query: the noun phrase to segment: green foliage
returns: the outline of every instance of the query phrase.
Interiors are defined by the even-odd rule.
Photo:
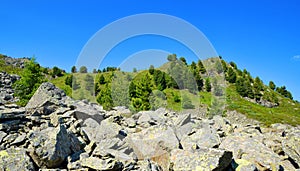
[[[152,76],[154,73],[154,71],[155,69],[153,65],[150,65],[149,70],[149,72]]]
[[[137,68],[133,68],[133,72],[136,73],[137,72]]]
[[[86,66],[81,66],[79,72],[82,73],[87,73],[88,71]]]
[[[277,89],[276,88],[276,86],[274,82],[272,81],[269,82],[269,87],[273,90]]]
[[[173,97],[173,101],[176,103],[182,102],[181,101],[181,100],[180,96],[176,93],[172,93]]]
[[[65,79],[65,84],[71,87],[72,87],[73,77],[73,75],[68,75]]]
[[[166,107],[167,103],[165,94],[161,91],[157,90],[154,90],[150,96],[149,99],[151,106],[151,110],[155,110],[161,107]]]
[[[236,70],[238,69],[236,64],[235,63],[231,61],[229,64]]]
[[[227,72],[228,66],[227,68],[227,63],[223,60],[221,60],[221,62],[223,69],[224,72]]]
[[[15,91],[14,95],[20,99],[19,104],[19,105],[24,106],[26,105],[37,89],[40,85],[42,83],[46,81],[41,71],[41,67],[36,63],[34,58],[33,58],[28,62],[27,62],[24,69],[21,74],[21,79],[15,82],[13,86],[15,90]]]
[[[185,58],[184,57],[180,57],[179,60],[185,65],[187,65],[187,62]]]
[[[154,82],[158,90],[162,91],[167,88],[167,84],[166,75],[165,73],[159,70],[154,70],[153,72],[153,76]]]
[[[71,71],[73,73],[77,73],[77,69],[76,66],[72,66]]]
[[[207,78],[205,82],[205,88],[207,92],[211,92],[211,87],[212,89],[211,83],[209,78]]]
[[[279,104],[279,100],[275,92],[273,91],[268,90],[264,91],[264,93],[262,97],[262,99],[276,104]]]
[[[201,74],[205,74],[207,72],[201,60],[198,60],[198,63],[197,63],[199,71]]]
[[[149,101],[149,97],[152,91],[153,85],[154,87],[152,80],[150,76],[150,74],[146,73],[140,79],[140,80],[133,83],[131,83],[136,85],[134,86],[131,85],[131,88],[135,87],[135,90],[129,90],[130,93],[134,95],[131,97],[132,104],[135,110],[135,111],[148,110],[151,108],[150,102]],[[134,93],[130,92],[133,91]]]
[[[254,98],[254,96],[251,85],[249,80],[241,77],[237,79],[236,84],[236,91],[243,97],[248,97],[252,99]]]
[[[263,96],[262,95],[261,91],[263,91],[263,84],[259,77],[256,77],[254,81],[253,87],[254,97],[256,100],[261,100],[259,99]]]
[[[278,87],[277,86],[276,91],[285,97],[290,99],[293,100],[292,94],[287,90],[285,86],[280,86],[282,87]]]
[[[111,88],[107,83],[101,90],[98,95],[96,100],[97,100],[98,103],[102,105],[105,110],[110,110],[113,106],[113,101],[111,95]]]
[[[99,84],[103,85],[103,84],[107,83],[105,81],[105,78],[103,74],[101,74],[99,80]]]
[[[51,75],[53,78],[58,77],[64,76],[63,75],[63,71],[59,68],[55,66],[54,66],[52,70],[52,74]]]
[[[203,88],[203,80],[200,75],[200,74],[195,72],[194,74],[195,78],[195,79],[197,86],[198,91],[201,91]]]
[[[275,123],[280,123],[294,125],[299,125],[300,121],[300,104],[294,103],[289,99],[280,97],[276,92],[273,92],[270,88],[269,90],[264,92],[264,95],[267,93],[267,94],[271,93],[277,98],[279,106],[272,108],[268,108],[252,102],[246,100],[239,95],[236,91],[236,87],[233,85],[229,85],[226,92],[227,98],[227,109],[231,111],[231,110],[235,110],[247,116],[248,117],[259,121],[266,125],[269,125]],[[264,96],[262,98],[266,98]],[[269,99],[265,99],[268,100],[269,102]],[[294,109],[297,108],[298,110]]]
[[[226,80],[230,83],[235,83],[237,78],[235,71],[230,67],[227,71]]]
[[[111,83],[112,91],[112,95],[111,95],[113,100],[114,106],[123,106],[130,107],[130,98],[128,93],[130,84],[130,82],[127,78],[127,74],[122,72],[116,71],[118,72],[113,72],[115,73]]]
[[[191,99],[186,95],[183,95],[182,98],[182,108],[185,109],[194,109],[195,107],[192,103]]]

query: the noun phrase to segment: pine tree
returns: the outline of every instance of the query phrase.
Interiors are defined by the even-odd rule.
[[[150,65],[149,70],[148,70],[151,75],[155,74],[154,73],[155,68],[154,67],[153,65]]]
[[[65,84],[71,87],[72,87],[73,77],[73,75],[68,75],[65,79]]]
[[[205,74],[206,72],[206,70],[201,60],[198,60],[198,63],[197,63],[199,71],[201,74]]]
[[[187,62],[185,58],[184,57],[180,57],[179,60],[185,65],[187,65]]]
[[[277,89],[276,88],[276,86],[274,82],[272,81],[269,82],[269,87],[273,90]]]
[[[192,103],[191,99],[186,95],[183,95],[182,100],[182,108],[185,109],[194,109],[195,107]]]
[[[21,79],[15,82],[13,86],[15,90],[14,94],[17,98],[18,96],[20,100],[18,103],[22,106],[25,106],[40,85],[41,83],[46,81],[41,71],[40,65],[36,63],[34,58],[33,57],[30,61],[25,64],[25,68],[23,70],[21,74]]]
[[[227,66],[226,62],[223,60],[221,60],[222,65],[224,72],[227,72],[228,67]]]
[[[236,82],[236,78],[237,78],[236,74],[232,68],[230,67],[227,72],[226,80],[230,83],[235,83]]]
[[[212,89],[211,83],[209,78],[207,78],[205,82],[205,88],[207,92],[211,92],[211,87]]]
[[[79,72],[82,73],[87,73],[87,67],[85,66],[81,66]]]
[[[101,74],[99,80],[99,84],[102,85],[106,83],[105,78],[103,75],[104,74]]]
[[[263,84],[259,77],[256,77],[254,81],[253,88],[254,97],[257,101],[258,100],[260,99],[262,95],[261,92],[263,89]]]
[[[73,73],[76,73],[77,71],[76,65],[75,67],[74,65],[71,69],[72,74]]]
[[[149,97],[152,91],[153,85],[152,86],[152,81],[150,76],[147,72],[141,79],[141,80],[136,83],[135,92],[135,98],[132,98],[133,106],[134,107],[136,111],[147,110],[149,110],[151,107],[149,100]],[[140,103],[141,101],[141,105]]]
[[[110,110],[113,106],[113,101],[111,95],[111,87],[106,84],[105,87],[102,88],[98,95],[96,100],[97,100],[98,103],[102,105],[105,110]]]

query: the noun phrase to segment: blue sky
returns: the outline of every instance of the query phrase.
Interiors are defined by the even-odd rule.
[[[300,100],[300,55],[300,11],[300,1],[294,0],[287,1],[271,0],[220,1],[210,0],[205,1],[193,0],[188,1],[178,0],[126,1],[118,1],[114,0],[106,1],[73,1],[69,0],[61,1],[54,0],[50,1],[35,1],[31,0],[25,1],[4,0],[0,2],[0,19],[1,23],[0,32],[0,53],[15,57],[34,56],[41,65],[50,67],[57,66],[68,71],[76,62],[77,58],[87,41],[99,30],[111,22],[127,16],[142,13],[162,13],[182,18],[202,31],[212,44],[218,53],[227,61],[235,61],[241,69],[246,68],[254,76],[259,76],[266,84],[272,79],[278,86],[285,85],[293,94],[294,98]],[[146,49],[161,49],[161,56],[165,52],[172,52],[189,59],[191,53],[179,44],[173,41],[153,36],[135,37],[120,44],[112,50],[102,65],[112,65],[119,66],[125,58]],[[169,27],[177,27],[173,25]]]

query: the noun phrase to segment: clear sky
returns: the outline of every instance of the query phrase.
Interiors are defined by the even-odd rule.
[[[65,0],[39,1],[29,0],[25,1],[3,0],[0,4],[1,8],[0,13],[0,53],[15,57],[30,57],[35,56],[41,65],[50,67],[57,66],[70,72],[71,66],[75,65],[77,58],[86,42],[99,30],[111,22],[127,16],[142,13],[161,13],[175,16],[187,21],[203,32],[213,45],[218,53],[227,61],[234,61],[241,69],[245,68],[254,76],[259,76],[266,84],[272,79],[278,86],[285,85],[292,92],[295,99],[300,100],[300,11],[300,0],[247,0],[241,1],[225,0],[191,0],[187,1],[179,0],[163,0],[140,1],[135,0],[83,1]],[[119,66],[124,61],[122,59],[146,49],[161,49],[161,52],[156,52],[157,55],[172,52],[189,59],[189,52],[177,44],[161,38],[144,36],[135,38],[122,43],[111,52],[107,60],[103,62],[102,66],[109,65]],[[140,53],[146,55],[148,53]]]

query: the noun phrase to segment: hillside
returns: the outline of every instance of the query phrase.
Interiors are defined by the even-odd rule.
[[[65,73],[58,68],[46,69],[42,67],[32,59],[26,63],[24,68],[20,69],[21,77],[0,71],[0,89],[5,98],[1,99],[0,110],[0,170],[97,170],[125,171],[130,170],[174,171],[179,170],[220,170],[224,171],[239,170],[295,170],[300,169],[300,134],[298,102],[293,101],[290,93],[270,84],[271,86],[264,85],[257,77],[251,81],[250,73],[240,70],[232,63],[228,64],[218,58],[210,59],[206,61],[188,64],[183,59],[175,60],[173,55],[171,60],[160,69],[150,66],[148,70],[132,72],[123,72],[116,68],[110,67],[98,73],[87,73],[87,69],[82,66],[79,73],[73,68],[73,74]],[[220,70],[220,64],[228,68],[225,73]],[[226,101],[225,111],[222,110],[223,96]],[[20,106],[15,103],[26,102],[25,108]],[[65,90],[58,88],[53,84],[49,80]],[[221,87],[227,83],[226,89]]]
[[[58,73],[54,73],[54,69],[45,68],[41,67],[44,77],[58,87],[65,91],[67,95],[76,99],[86,99],[92,102],[97,102],[102,105],[106,109],[110,109],[114,106],[126,106],[132,111],[137,112],[141,110],[154,110],[163,107],[177,111],[188,110],[203,113],[207,116],[211,116],[217,114],[226,115],[227,111],[236,111],[245,115],[250,118],[257,120],[267,125],[274,123],[284,123],[294,125],[300,124],[300,104],[296,101],[292,100],[292,95],[286,90],[284,86],[279,87],[266,85],[258,78],[253,78],[249,72],[245,69],[243,71],[238,68],[234,62],[227,63],[223,60],[218,58],[214,58],[204,61],[198,61],[188,64],[184,58],[177,59],[176,55],[169,55],[169,62],[158,68],[151,67],[147,70],[135,72],[123,72],[113,67],[109,67],[97,73],[66,73],[60,69]],[[24,66],[24,62],[11,62],[12,58],[8,57],[11,64],[0,65],[0,69],[9,73],[15,73],[20,74]],[[221,93],[221,97],[225,98],[225,111],[217,111],[213,110],[215,105],[223,106],[223,103],[217,104],[216,99],[220,97],[216,95],[217,91]],[[5,63],[7,57],[2,55],[0,62]],[[21,61],[28,60],[26,57],[15,61]],[[224,91],[219,85],[226,84]],[[216,78],[220,80],[216,82]]]

